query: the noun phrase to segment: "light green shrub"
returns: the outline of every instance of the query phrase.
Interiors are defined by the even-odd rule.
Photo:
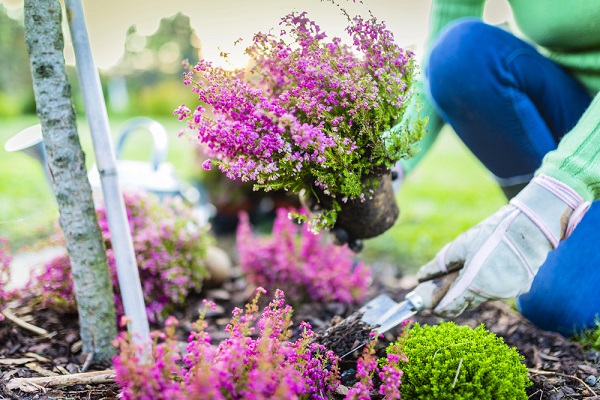
[[[405,372],[402,378],[401,393],[403,399],[412,400],[420,399],[433,400],[439,399],[448,400],[478,400],[495,399],[499,400],[528,399],[525,388],[531,384],[526,366],[522,363],[523,357],[514,349],[505,344],[502,338],[487,330],[481,325],[475,329],[465,326],[460,326],[452,322],[431,326],[415,324],[401,339],[405,342],[395,348],[405,353],[407,362],[400,361],[400,368]],[[388,347],[388,352],[394,352],[394,343]]]

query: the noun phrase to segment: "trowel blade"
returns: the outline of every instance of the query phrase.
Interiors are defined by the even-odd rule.
[[[398,303],[385,314],[381,318],[378,323],[380,326],[375,329],[379,334],[384,333],[395,327],[416,314],[418,311],[410,300],[406,300]]]

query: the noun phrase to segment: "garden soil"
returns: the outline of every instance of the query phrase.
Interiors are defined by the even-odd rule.
[[[111,365],[98,365],[81,353],[77,316],[72,314],[64,314],[38,306],[30,298],[9,304],[11,312],[21,320],[50,332],[50,337],[40,335],[20,326],[8,319],[0,322],[0,399],[84,399],[107,400],[118,399],[118,386],[114,383],[90,383],[82,382],[60,387],[39,387],[35,393],[27,393],[17,389],[9,389],[14,379],[51,375],[55,376],[108,369]],[[538,329],[503,302],[489,302],[474,310],[466,312],[455,320],[459,324],[473,327],[483,324],[491,331],[502,337],[508,345],[516,348],[524,357],[533,384],[526,390],[531,400],[583,399],[600,399],[600,380],[596,383],[600,370],[600,353],[582,347],[557,334]],[[321,336],[322,342],[339,353],[362,340],[368,332],[358,318],[352,318],[339,325],[344,318],[352,315],[357,307],[346,307],[340,303],[306,304],[295,307],[294,321],[307,320]],[[197,310],[203,298],[211,299],[219,305],[208,317],[209,329],[215,343],[225,338],[224,327],[228,323],[233,307],[241,307],[253,294],[253,289],[246,284],[242,277],[238,276],[219,288],[207,289],[196,297],[190,299],[188,309],[179,311],[181,341],[183,345],[197,315]],[[374,279],[368,299],[384,291],[400,301],[414,283],[414,276],[394,276],[396,268],[379,266],[374,267]],[[352,385],[356,354],[352,354],[342,361],[342,385],[332,399],[343,398],[344,389]],[[400,327],[386,334],[379,344],[380,351],[398,335]],[[412,318],[415,322],[432,324],[440,320],[426,313]],[[325,339],[324,333],[327,329],[334,334]],[[382,398],[374,393],[373,398]]]

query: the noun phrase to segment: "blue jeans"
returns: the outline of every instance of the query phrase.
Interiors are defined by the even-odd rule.
[[[567,72],[526,43],[508,32],[475,19],[464,19],[454,22],[442,31],[432,46],[426,72],[426,86],[430,98],[446,122],[450,124],[464,143],[498,180],[501,186],[510,187],[526,184],[540,165],[545,154],[556,148],[560,138],[573,127],[591,102],[591,97],[582,85]],[[522,314],[543,329],[552,330],[568,335],[585,326],[593,326],[595,317],[600,313],[600,201],[596,201],[571,237],[550,253],[534,280],[531,290],[517,299],[517,305]]]

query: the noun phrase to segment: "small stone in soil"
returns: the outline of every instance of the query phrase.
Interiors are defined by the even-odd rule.
[[[590,361],[594,363],[600,363],[600,352],[592,350],[587,350],[589,351],[585,352],[584,357],[585,360]]]
[[[595,386],[598,380],[598,378],[597,377],[593,375],[589,375],[585,380],[585,383],[591,386]]]
[[[350,368],[346,370],[344,370],[341,374],[341,383],[347,386],[354,382],[356,375],[356,371],[354,368]]]

